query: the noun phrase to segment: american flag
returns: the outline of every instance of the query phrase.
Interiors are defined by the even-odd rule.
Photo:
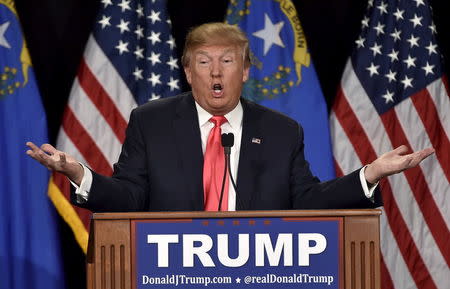
[[[68,153],[97,172],[106,175],[112,175],[112,165],[117,161],[125,135],[125,131],[130,113],[133,108],[150,100],[177,94],[180,90],[179,72],[180,68],[175,53],[175,41],[171,34],[171,25],[167,12],[165,0],[143,0],[139,1],[123,0],[102,0],[100,9],[93,32],[89,38],[65,111],[57,142],[57,148]],[[67,178],[59,174],[54,174],[49,189],[49,194],[59,212],[71,227],[80,246],[86,251],[90,216],[90,211],[71,206],[69,202],[69,184]]]
[[[450,218],[450,146],[449,142],[450,128],[449,82],[443,73],[442,60],[436,41],[436,29],[432,19],[432,11],[426,0],[371,0],[362,23],[362,31],[358,39],[353,53],[347,63],[330,118],[334,154],[338,175],[345,174],[372,161],[383,153],[404,144],[413,152],[428,147],[435,147],[436,153],[415,168],[387,178],[380,183],[385,207],[381,218],[382,288],[449,288],[450,280],[450,236],[449,232]]]

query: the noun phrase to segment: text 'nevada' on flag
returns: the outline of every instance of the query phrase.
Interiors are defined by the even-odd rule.
[[[228,24],[236,24],[246,33],[250,43],[252,65],[248,81],[244,85],[243,97],[286,114],[300,123],[304,131],[305,157],[310,164],[312,173],[324,181],[335,177],[328,122],[328,114],[326,105],[308,48],[304,34],[294,4],[289,0],[231,0],[228,8],[226,20]]]
[[[427,0],[369,0],[366,14],[361,23],[361,32],[355,43],[355,48],[346,66],[330,118],[334,156],[338,169],[338,175],[345,174],[372,161],[382,154],[401,145],[407,145],[410,151],[417,151],[432,146],[437,153],[424,161],[417,167],[381,180],[381,185],[384,207],[381,217],[381,249],[382,257],[381,268],[383,288],[418,288],[422,289],[439,288],[449,288],[450,245],[449,241],[450,211],[450,121],[449,116],[450,106],[448,78],[443,74],[442,58],[436,40],[436,29],[432,19],[432,10]]]
[[[66,107],[57,141],[57,149],[68,153],[100,174],[111,175],[113,170],[113,164],[117,161],[125,135],[125,131],[131,110],[137,106],[151,100],[178,94],[181,86],[179,75],[180,68],[175,53],[175,42],[171,34],[171,24],[167,13],[166,0],[151,1],[141,0],[137,1],[103,0],[91,35],[89,39]],[[70,195],[69,183],[66,177],[56,173],[52,177],[49,193],[58,211],[71,227],[80,246],[86,253],[90,217],[91,213],[87,210],[72,206],[69,201]]]
[[[21,29],[14,1],[0,0],[0,188],[0,289],[61,289],[65,286],[57,223],[58,216],[47,195],[47,189],[50,175],[47,169],[26,155],[26,148],[25,143],[30,140],[39,143],[48,143],[46,117],[39,92],[36,83],[31,61]]]

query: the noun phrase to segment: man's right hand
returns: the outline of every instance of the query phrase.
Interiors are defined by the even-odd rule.
[[[81,183],[84,174],[84,170],[77,160],[72,157],[64,152],[58,150],[49,144],[43,144],[40,148],[30,141],[25,144],[30,148],[26,153],[34,159],[46,167],[50,170],[62,173],[79,186]]]

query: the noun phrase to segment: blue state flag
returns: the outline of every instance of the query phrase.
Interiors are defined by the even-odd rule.
[[[47,169],[26,155],[25,141],[31,140],[37,143],[48,143],[46,118],[39,93],[35,81],[30,59],[21,30],[14,4],[12,0],[0,0],[0,289],[59,289],[64,288],[63,268],[57,230],[57,215],[46,194],[49,177]]]
[[[250,43],[251,57],[253,66],[250,70],[250,76],[244,87],[243,96],[260,104],[286,114],[300,123],[304,129],[305,155],[311,166],[311,171],[323,181],[331,179],[335,177],[328,122],[328,114],[326,105],[307,46],[305,37],[293,3],[289,0],[231,0],[228,8],[226,21],[230,24],[236,24],[246,33]]]

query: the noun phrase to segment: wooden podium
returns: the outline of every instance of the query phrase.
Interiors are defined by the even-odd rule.
[[[328,218],[339,219],[342,225],[342,245],[339,261],[339,288],[357,288],[380,289],[380,256],[379,217],[382,211],[375,209],[365,210],[314,210],[264,211],[212,212],[164,212],[152,213],[148,212],[142,213],[98,213],[93,215],[91,223],[87,257],[87,289],[104,289],[115,288],[120,289],[136,287],[134,260],[136,249],[132,241],[134,232],[132,225],[133,221],[142,220],[150,222],[154,220],[214,219],[241,218],[259,219],[270,218],[299,218],[306,220],[323,220]]]

